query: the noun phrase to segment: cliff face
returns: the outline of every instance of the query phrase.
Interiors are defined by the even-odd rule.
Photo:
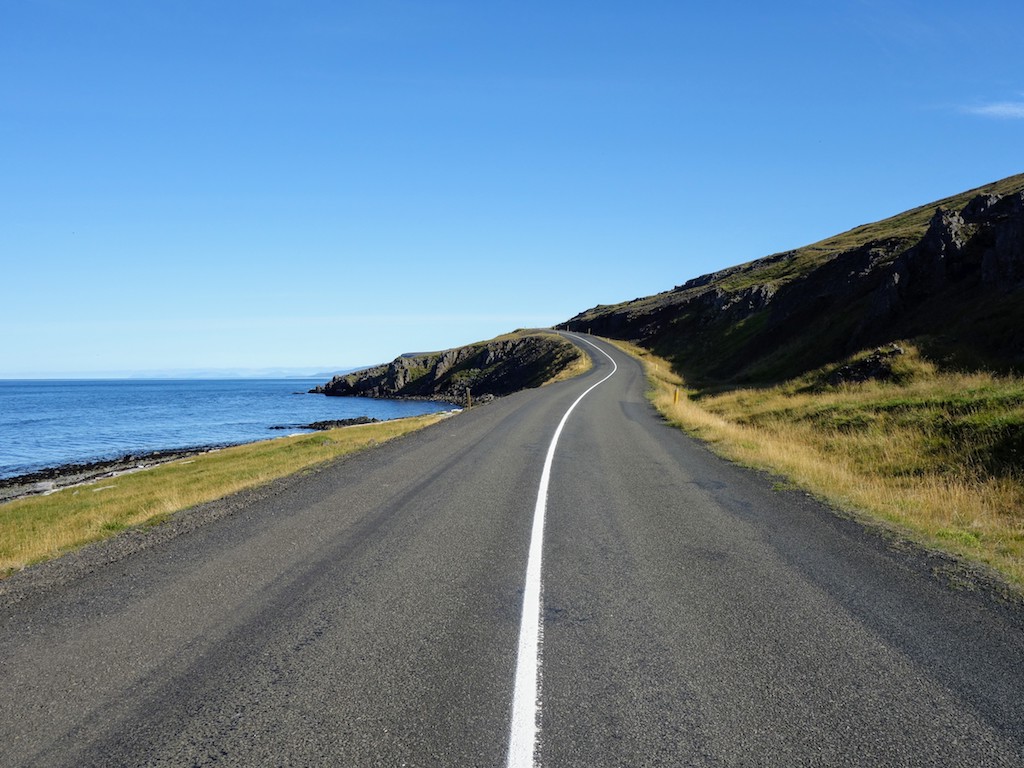
[[[539,386],[555,376],[578,359],[581,354],[573,344],[553,334],[515,335],[430,354],[401,356],[390,363],[338,377],[312,391],[335,396],[412,397],[463,402],[468,388],[474,398],[506,395],[521,389]]]
[[[764,383],[786,379],[869,347],[912,338],[939,361],[1017,370],[1024,368],[1024,175],[931,206],[927,206],[808,247],[700,277],[668,292],[611,307],[594,307],[560,326],[633,341],[672,359],[681,372],[695,384]]]

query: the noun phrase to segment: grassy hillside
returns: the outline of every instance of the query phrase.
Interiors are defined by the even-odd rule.
[[[1010,195],[1024,190],[1024,173],[921,206],[880,221],[859,226],[848,231],[783,254],[784,258],[775,263],[763,263],[763,259],[743,265],[719,283],[726,289],[736,291],[754,284],[772,283],[778,286],[806,274],[841,253],[852,251],[874,244],[882,244],[889,253],[896,253],[918,241],[925,232],[936,209],[961,210],[972,199],[980,195]]]
[[[663,293],[612,306],[598,306],[572,318],[561,326],[638,343],[672,362],[691,385],[708,388],[777,383],[854,354],[859,350],[901,339],[914,339],[924,356],[940,366],[1012,371],[1024,368],[1024,196],[1024,175],[1017,175],[809,245],[697,278]]]

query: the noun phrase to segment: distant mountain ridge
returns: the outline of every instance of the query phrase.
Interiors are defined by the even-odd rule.
[[[1024,371],[1024,178],[1021,174],[861,227],[814,244],[695,278],[666,292],[611,306],[595,306],[560,324],[560,328],[633,341],[670,360],[689,382],[699,386],[774,383],[843,359],[863,349],[903,339],[914,341],[932,360],[952,366]]]

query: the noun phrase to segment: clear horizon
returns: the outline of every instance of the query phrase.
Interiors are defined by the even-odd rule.
[[[83,374],[72,371],[60,371],[39,374],[31,372],[20,373],[15,372],[10,375],[0,377],[0,381],[99,380],[167,380],[171,379],[190,380],[228,380],[237,378],[252,379],[309,379],[318,380],[324,377],[352,372],[390,361],[381,361],[360,366],[332,367],[334,366],[283,368],[200,368],[125,370],[100,370]]]
[[[806,244],[1023,171],[1020,148],[1024,132],[1024,4],[999,0],[980,9],[961,3],[885,0],[742,2],[696,6],[658,0],[626,6],[614,3],[329,2],[107,3],[66,4],[28,0],[0,9],[0,117],[6,152],[0,177],[5,294],[0,306],[0,378],[95,377],[103,372],[208,369],[318,369],[309,361],[336,360],[345,369],[386,362],[407,351],[455,347],[523,327],[549,327],[588,308],[664,291],[697,276]]]

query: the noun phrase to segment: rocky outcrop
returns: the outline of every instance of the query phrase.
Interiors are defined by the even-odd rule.
[[[894,281],[898,286],[902,281],[901,295],[908,298],[940,290],[947,285],[970,278],[976,278],[982,285],[1003,290],[1012,290],[1024,283],[1024,192],[1008,196],[980,195],[974,198],[960,212],[937,209],[923,238],[898,259],[893,266]]]
[[[299,429],[303,430],[324,431],[330,430],[342,427],[355,426],[377,423],[381,420],[373,417],[364,416],[354,417],[355,418],[325,420],[312,422],[307,424],[281,425],[275,425],[270,427],[271,430],[289,430]]]
[[[883,381],[892,380],[895,376],[893,365],[894,358],[904,354],[903,348],[895,344],[885,349],[879,348],[862,358],[840,366],[829,372],[824,381],[831,386],[853,383],[860,383],[872,380]]]
[[[828,241],[696,278],[664,293],[613,306],[594,307],[559,326],[634,341],[672,359],[693,383],[757,383],[781,380],[845,358],[858,351],[904,339],[921,338],[940,356],[978,355],[1002,368],[1024,368],[1024,176],[1004,180],[977,194],[966,194],[840,235]]]
[[[390,363],[343,376],[338,376],[311,391],[334,396],[359,396],[389,398],[414,398],[461,402],[465,401],[467,389],[478,403],[481,398],[506,395],[521,389],[540,386],[578,359],[580,352],[573,344],[553,334],[519,334],[435,353],[402,355]]]

